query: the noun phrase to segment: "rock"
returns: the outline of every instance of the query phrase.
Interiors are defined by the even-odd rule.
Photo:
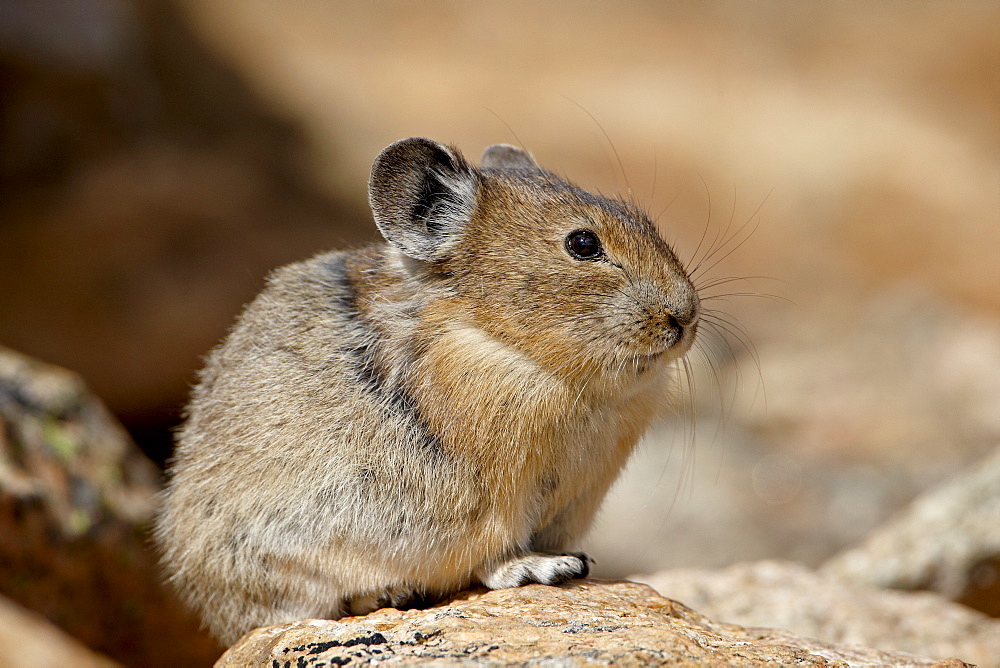
[[[789,664],[812,666],[859,664],[927,665],[934,662],[911,655],[821,642],[770,629],[752,629],[714,622],[680,604],[660,596],[647,586],[629,582],[578,581],[558,587],[535,585],[503,590],[466,592],[444,604],[422,610],[383,609],[363,617],[346,618],[339,621],[309,620],[252,630],[220,658],[215,667],[343,665],[347,663],[448,664],[459,661],[487,665],[539,664],[561,666],[583,664],[720,664],[761,665]],[[946,665],[965,665],[955,660]]]
[[[822,566],[821,571],[846,581],[900,589],[930,589],[952,599],[961,601],[995,616],[1000,616],[1000,448],[990,456],[966,472],[921,495],[903,512],[860,544],[837,555]]]
[[[39,615],[31,612],[0,596],[0,664],[6,668],[34,668],[38,666],[71,666],[75,668],[114,668],[120,664],[92,652]]]
[[[221,651],[163,585],[155,557],[150,551],[147,532],[159,487],[157,471],[77,375],[0,347],[0,537],[0,593],[39,613],[91,647],[133,666],[208,664]],[[40,662],[36,665],[76,665]]]
[[[89,394],[81,378],[72,372],[37,361],[0,346],[0,417],[6,429],[0,432],[0,491],[4,504],[13,509],[33,506],[43,511],[50,524],[48,528],[64,539],[72,539],[84,535],[106,520],[119,520],[129,524],[149,519],[154,509],[159,476],[151,463],[136,450],[127,434],[96,398]]]
[[[675,569],[636,578],[662,593],[692,606],[710,617],[746,626],[784,627],[793,633],[821,639],[827,643],[870,646],[942,659],[953,656],[985,666],[1000,666],[1000,622],[932,593],[899,592],[846,583],[827,574],[819,574],[792,562],[762,561],[715,570]]]

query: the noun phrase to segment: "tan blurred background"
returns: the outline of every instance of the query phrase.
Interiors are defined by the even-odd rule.
[[[616,576],[674,565],[712,566],[766,556],[785,556],[813,564],[864,535],[914,495],[1000,444],[1000,60],[1000,4],[995,2],[373,3],[194,0],[174,2],[44,1],[25,6],[4,3],[0,32],[0,343],[80,371],[155,459],[168,454],[169,434],[199,362],[274,266],[323,250],[373,238],[365,191],[368,168],[379,150],[396,139],[416,134],[459,145],[472,159],[493,142],[523,144],[546,167],[596,191],[629,193],[643,203],[685,260],[722,245],[702,279],[753,277],[707,289],[706,294],[747,293],[709,301],[732,319],[720,336],[703,336],[694,395],[652,435],[613,494],[587,544],[602,574]]]

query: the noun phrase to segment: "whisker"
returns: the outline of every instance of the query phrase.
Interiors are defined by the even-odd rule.
[[[725,239],[716,247],[704,257],[692,271],[690,275],[694,276],[703,271],[705,272],[709,271],[727,258],[750,239],[759,227],[760,222],[757,218],[759,214],[773,192],[773,188],[747,219],[732,235]],[[728,250],[725,254],[703,270],[701,268],[703,263],[712,259],[715,254],[721,252],[729,245],[734,242],[756,218],[757,222],[747,235],[732,248]],[[728,232],[731,222],[727,225],[726,232]]]
[[[499,120],[511,134],[518,145],[522,150],[526,146],[512,127],[508,124],[506,120],[497,113],[485,105],[483,108],[489,113]]]
[[[607,142],[613,153],[624,180],[629,198],[632,199],[632,189],[630,185],[624,165],[616,148],[610,137],[602,125],[594,115],[582,105],[571,98],[563,96],[569,101],[576,106],[582,111],[591,119],[602,134]]]
[[[735,282],[744,282],[751,283],[755,280],[764,280],[781,281],[775,277],[760,275],[754,275],[752,276],[740,276],[722,277],[710,280],[703,283],[695,283],[695,288],[700,292],[707,289],[710,289],[719,285]]]
[[[750,403],[756,402],[758,390],[762,397],[765,409],[767,405],[766,385],[764,381],[763,369],[758,351],[750,336],[749,332],[743,324],[730,315],[718,313],[708,316],[715,319],[706,321],[712,327],[718,327],[734,337],[751,358],[756,369],[758,381],[755,385],[755,394]],[[742,382],[742,373],[737,363],[734,367]]]
[[[725,300],[730,297],[752,297],[768,299],[774,301],[780,301],[794,305],[795,301],[783,296],[770,293],[750,292],[739,292],[735,293],[725,293],[703,296],[699,296],[702,302],[715,299]]]
[[[699,175],[706,192],[708,209],[706,217],[705,225],[697,246],[691,256],[691,260],[685,266],[694,266],[696,270],[701,264],[701,260],[699,260],[698,255],[707,237],[711,221],[711,215],[712,203],[710,190],[703,176]],[[694,272],[692,271],[689,276]]]
[[[650,197],[650,202],[655,201],[655,194],[656,190],[657,180],[658,163],[656,153],[656,147],[654,143],[653,147],[653,168],[652,183]]]
[[[759,219],[753,225],[746,237],[741,240],[734,246],[726,251],[724,255],[713,261],[709,266],[702,268],[702,264],[707,261],[712,260],[717,253],[721,252],[738,237],[748,225],[755,220],[751,218],[738,229],[733,234],[730,238],[725,240],[703,258],[701,263],[692,270],[691,275],[696,278],[699,275],[705,272],[709,272],[729,257],[752,237],[758,228],[760,223]]]
[[[663,208],[653,219],[653,223],[658,223],[659,220],[667,210],[668,211],[678,198],[683,190],[679,188],[672,198],[668,202]]]

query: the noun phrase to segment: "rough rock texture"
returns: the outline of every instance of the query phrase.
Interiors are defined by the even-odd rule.
[[[218,656],[219,649],[162,585],[155,557],[148,548],[146,528],[153,511],[158,484],[156,471],[76,374],[33,360],[0,346],[0,593],[41,614],[85,643],[128,664],[148,666],[206,664]]]
[[[929,589],[1000,617],[1000,448],[992,455],[968,471],[923,494],[892,522],[872,534],[858,546],[835,556],[822,567],[822,571],[847,581],[901,589]]]
[[[1000,666],[1000,621],[928,592],[902,592],[846,583],[828,575],[818,574],[803,566],[791,562],[764,561],[737,565],[719,570],[675,569],[635,578],[715,619],[747,626],[781,627],[795,633],[832,643],[871,646],[938,658],[955,657],[985,666]]]
[[[119,665],[106,657],[95,654],[43,618],[0,596],[0,666],[7,668],[34,668],[38,666],[64,666],[76,668],[113,668]]]
[[[337,621],[309,620],[254,630],[221,656],[216,667],[341,665],[374,662],[413,664],[466,662],[484,665],[536,664],[549,665],[610,664],[717,664],[764,665],[787,664],[810,666],[869,664],[924,665],[934,663],[911,655],[843,645],[837,646],[770,629],[751,629],[714,622],[678,603],[664,598],[644,585],[628,582],[581,581],[558,587],[532,585],[508,590],[467,592],[448,603],[423,610],[384,609],[369,615]]]

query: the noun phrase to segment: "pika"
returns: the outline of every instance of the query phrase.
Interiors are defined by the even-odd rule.
[[[387,243],[323,255],[276,270],[202,369],[180,430],[155,534],[168,577],[223,644],[256,627],[311,617],[333,618],[442,597],[474,584],[496,589],[531,583],[557,584],[589,573],[587,555],[567,551],[585,531],[641,435],[668,399],[672,363],[690,348],[697,332],[699,296],[678,259],[646,215],[632,204],[591,194],[540,168],[525,150],[506,145],[490,146],[476,169],[457,150],[427,139],[410,137],[381,151],[369,176],[369,198],[375,222]]]

